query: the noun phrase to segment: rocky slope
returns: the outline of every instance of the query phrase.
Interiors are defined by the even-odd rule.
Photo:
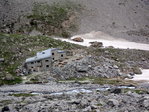
[[[149,7],[148,9],[149,1],[147,0],[105,0],[91,0],[93,1],[85,0],[82,1],[78,0],[70,0],[76,2],[83,4],[84,7],[85,5],[85,9],[81,17],[80,27],[78,33],[83,33],[90,32],[94,30],[97,31],[101,31],[106,33],[114,37],[118,37],[127,39],[133,41],[141,42],[145,42],[148,43],[149,41],[148,37],[149,35],[149,15]],[[16,22],[17,18],[21,15],[23,15],[31,11],[32,6],[33,2],[41,1],[41,0],[35,0],[37,1],[32,0],[28,0],[28,1],[23,0],[19,1],[20,0],[15,0],[11,1],[1,0],[0,3],[0,21],[1,25],[5,23],[11,23],[11,21],[15,21]],[[49,1],[47,0],[42,1],[43,2],[47,2],[51,4],[54,1],[52,0]]]
[[[124,112],[128,111],[133,112],[148,112],[149,108],[149,104],[148,91],[141,90],[137,89],[129,89],[124,87],[120,88],[114,86],[109,88],[109,86],[103,86],[87,84],[82,85],[75,83],[77,84],[70,84],[70,86],[64,84],[60,84],[52,83],[51,84],[43,85],[38,85],[37,89],[38,93],[33,93],[32,86],[36,86],[35,85],[31,85],[26,87],[22,88],[16,86],[16,90],[17,90],[23,89],[28,91],[23,92],[13,92],[15,91],[5,93],[1,91],[0,92],[0,110],[3,112],[7,111],[10,112],[38,112],[36,111],[43,112],[95,112]],[[10,90],[9,87],[2,87],[0,90]],[[77,88],[86,88],[79,91],[77,90],[79,89],[74,89],[74,87]],[[40,93],[40,91],[44,91],[45,85],[47,89],[46,93],[45,91]],[[53,90],[58,92],[51,93],[49,92],[53,91]],[[15,86],[11,88],[14,90]],[[66,90],[61,92],[60,90]]]

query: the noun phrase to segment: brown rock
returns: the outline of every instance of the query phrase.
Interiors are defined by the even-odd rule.
[[[142,72],[140,68],[138,67],[134,67],[132,68],[135,75],[136,74],[142,74]]]
[[[94,41],[96,42],[90,42],[92,48],[93,47],[102,47],[103,45],[103,43],[101,42]]]
[[[71,40],[78,42],[83,42],[84,41],[81,37],[77,37]]]

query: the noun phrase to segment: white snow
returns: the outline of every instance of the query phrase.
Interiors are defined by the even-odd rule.
[[[131,80],[140,81],[149,81],[149,69],[144,69],[143,68],[142,73],[141,75],[135,75],[133,79]]]
[[[127,49],[127,48],[132,49],[147,50],[149,50],[149,44],[144,44],[140,43],[132,42],[122,39],[116,39],[111,36],[108,35],[100,31],[96,32],[92,31],[94,32],[91,32],[86,34],[76,35],[72,37],[71,38],[71,39],[57,38],[55,39],[60,39],[60,40],[72,43],[78,44],[84,46],[90,46],[90,42],[95,42],[93,41],[102,42],[104,47],[112,46],[116,48]],[[80,37],[85,41],[83,42],[76,42],[72,40],[72,39],[76,37]]]

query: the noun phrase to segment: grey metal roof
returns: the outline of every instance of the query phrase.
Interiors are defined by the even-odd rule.
[[[41,52],[38,52],[36,55],[36,56],[26,59],[25,63],[26,62],[27,63],[36,61],[48,58],[50,58],[52,54],[50,53],[54,50],[58,50],[58,48],[53,48],[45,50]]]
[[[5,59],[4,58],[0,58],[0,62],[3,62]]]
[[[61,53],[65,53],[65,51],[59,50],[56,52]]]

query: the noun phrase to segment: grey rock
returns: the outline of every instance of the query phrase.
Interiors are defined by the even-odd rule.
[[[149,99],[145,99],[147,100],[144,100],[143,104],[145,108],[149,109]]]
[[[82,99],[80,105],[80,106],[84,108],[90,105],[89,104],[89,103],[87,99]]]
[[[113,68],[117,69],[120,68],[116,65],[114,65]]]
[[[83,112],[91,112],[92,110],[90,106],[86,107],[86,108],[81,111]]]
[[[109,99],[107,103],[108,105],[112,107],[117,106],[119,105],[119,101],[118,101],[114,99]]]
[[[97,109],[98,107],[99,106],[93,105],[91,105],[91,109]]]
[[[77,66],[76,69],[78,72],[87,72],[89,68],[87,67],[89,66]]]
[[[80,100],[73,100],[72,99],[71,104],[73,104],[77,105],[81,103]]]
[[[114,88],[116,89],[111,89],[110,92],[115,94],[119,94],[122,93],[122,89],[118,88]]]

